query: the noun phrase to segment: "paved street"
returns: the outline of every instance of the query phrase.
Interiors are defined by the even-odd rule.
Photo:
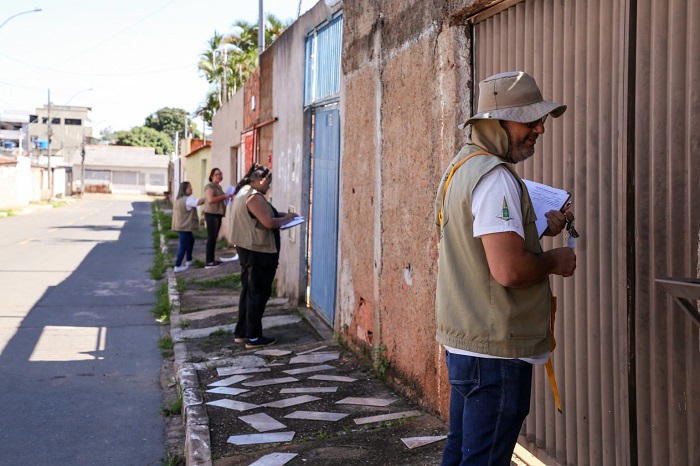
[[[30,465],[159,465],[164,452],[163,422],[159,375],[162,359],[157,346],[160,330],[151,312],[155,301],[155,284],[146,271],[154,263],[150,204],[148,198],[87,198],[59,208],[41,209],[18,216],[0,219],[0,391],[1,418],[0,429],[0,464],[17,466]]]

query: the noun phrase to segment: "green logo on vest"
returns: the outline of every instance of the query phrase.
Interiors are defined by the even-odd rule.
[[[503,202],[501,215],[496,217],[509,222],[512,219],[509,214],[509,210],[507,202],[505,197],[504,196]]]

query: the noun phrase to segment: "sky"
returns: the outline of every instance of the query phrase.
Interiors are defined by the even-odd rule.
[[[215,32],[226,34],[232,32],[232,24],[239,19],[257,23],[259,0],[1,0],[0,9],[0,39],[0,112],[33,112],[47,104],[49,97],[53,105],[70,105],[92,107],[91,122],[96,133],[108,127],[115,131],[142,125],[147,116],[164,107],[181,108],[192,114],[204,99],[210,85],[197,69],[200,54],[208,49],[208,42]],[[263,0],[264,15],[271,13],[283,20],[296,20],[299,9],[302,15],[316,4],[316,0]],[[14,15],[41,7],[41,12]]]

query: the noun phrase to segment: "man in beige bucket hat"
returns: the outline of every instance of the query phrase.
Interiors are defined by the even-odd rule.
[[[512,166],[533,156],[537,140],[545,131],[547,116],[560,117],[567,106],[544,100],[533,76],[519,71],[497,74],[480,82],[477,113],[459,127],[473,126],[469,141],[452,161],[442,178],[436,197],[436,220],[439,243],[439,257],[436,302],[437,341],[445,347],[449,380],[451,385],[449,434],[441,465],[508,465],[522,424],[529,410],[533,364],[545,364],[553,347],[551,328],[553,304],[549,281],[549,275],[571,276],[577,266],[573,249],[565,247],[542,251],[535,223],[536,218],[527,188]],[[574,217],[567,205],[562,212],[550,211],[547,215],[547,235],[557,236]]]

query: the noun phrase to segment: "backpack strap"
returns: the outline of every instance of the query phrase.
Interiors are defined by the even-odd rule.
[[[453,166],[449,173],[447,178],[444,184],[442,197],[443,203],[443,209],[444,207],[444,200],[446,196],[447,191],[452,178],[457,169],[473,157],[479,155],[493,155],[488,152],[484,150],[480,150],[472,153],[455,164]],[[442,207],[438,214],[438,220],[441,228],[442,226]]]

